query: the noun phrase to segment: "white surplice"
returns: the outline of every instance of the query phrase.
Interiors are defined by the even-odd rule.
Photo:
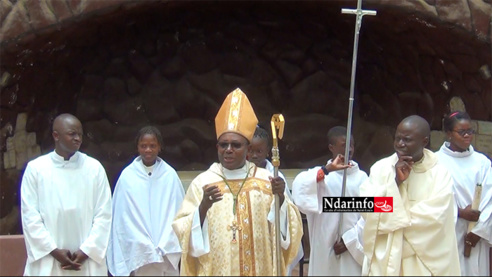
[[[306,171],[299,173],[293,181],[293,193],[294,203],[298,206],[299,210],[305,214],[308,222],[310,245],[311,246],[308,272],[310,276],[361,276],[361,266],[363,259],[363,251],[359,236],[361,236],[360,224],[358,224],[360,217],[360,213],[344,213],[343,218],[342,237],[348,251],[343,252],[338,258],[333,248],[338,236],[338,232],[339,220],[341,213],[322,213],[323,197],[340,197],[342,194],[342,187],[344,171],[342,170],[331,172],[320,182],[316,182],[317,178],[317,173],[321,167],[317,166]],[[359,196],[359,185],[368,178],[367,174],[363,171],[359,169],[358,165],[355,161],[351,161],[352,168],[347,169],[346,189],[345,196]],[[328,163],[333,162],[330,159]]]
[[[393,197],[393,212],[383,213],[362,213],[365,223],[363,233],[364,260],[362,275],[381,276],[399,275],[406,276],[460,276],[460,271],[458,251],[454,226],[456,211],[452,189],[453,183],[451,175],[446,168],[438,163],[437,155],[425,148],[422,160],[414,163],[408,178],[398,186],[395,180],[396,173],[395,168],[398,158],[396,153],[378,161],[371,167],[369,178],[360,186],[360,195],[370,197]]]
[[[291,276],[292,275],[292,271],[302,258],[303,258],[304,254],[302,244],[299,248],[297,255],[292,262],[292,263],[287,266],[287,271],[286,276]],[[285,182],[286,194],[290,197],[291,201],[293,199],[286,179],[282,172],[278,171],[278,176],[280,176]],[[272,177],[274,174],[274,167],[272,163],[268,160],[266,160],[266,164],[265,168],[272,174]]]
[[[184,198],[184,189],[176,171],[172,167],[159,157],[154,165],[150,177],[146,170],[140,156],[123,170],[117,182],[113,196],[113,218],[110,241],[108,249],[108,268],[112,275],[119,276],[127,276],[133,271],[151,263],[163,263],[162,269],[169,268],[168,272],[178,271],[178,265],[181,255],[181,248],[177,237],[172,228],[172,222]]]
[[[111,217],[111,189],[104,169],[100,162],[80,152],[76,152],[67,162],[54,151],[29,162],[24,173],[21,186],[21,205],[22,223],[28,258],[26,264],[24,275],[92,276],[107,275],[106,254],[110,231]],[[79,249],[89,256],[78,271],[61,269],[60,263],[51,256],[50,252],[56,248],[69,250],[73,253]]]
[[[464,257],[464,239],[468,231],[468,227],[469,221],[462,218],[458,218],[456,224],[456,231],[460,262],[462,276],[489,276],[489,250],[492,245],[492,184],[491,161],[483,154],[475,151],[471,144],[467,151],[461,152],[454,152],[449,147],[449,142],[445,142],[437,153],[440,162],[450,171],[454,181],[454,187],[455,199],[458,207],[462,209],[471,204],[473,200],[476,184],[482,184],[482,190],[480,203],[478,208],[481,212],[479,219],[472,231],[472,232],[481,237],[478,243],[472,249],[469,257]]]

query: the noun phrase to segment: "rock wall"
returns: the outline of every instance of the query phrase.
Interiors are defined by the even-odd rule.
[[[139,6],[154,5],[166,5],[170,8],[186,1],[153,0],[149,1],[127,0],[102,0],[98,1],[88,0],[67,1],[49,0],[45,1],[31,0],[0,0],[0,7],[0,37],[3,45],[10,45],[29,41],[38,36],[42,36],[57,31],[67,25],[76,24],[82,19],[102,17],[120,9],[129,10]],[[458,26],[465,29],[479,39],[491,42],[491,0],[448,0],[444,1],[428,0],[362,0],[362,7],[379,9],[387,7],[394,7],[426,16],[447,24]],[[303,3],[303,5],[310,5],[322,7],[342,5],[346,8],[356,7],[356,0],[331,0],[324,2]],[[283,6],[283,1],[277,1],[274,5],[279,7]],[[215,4],[225,4],[209,1],[205,5]]]
[[[328,129],[336,125],[346,125],[355,16],[339,13],[344,1],[309,2],[179,2],[143,1],[151,4],[123,7],[116,5],[102,16],[72,17],[76,24],[58,25],[59,30],[33,28],[21,37],[15,36],[2,48],[0,109],[1,185],[0,217],[15,218],[19,186],[23,168],[29,159],[52,150],[51,124],[54,117],[61,112],[72,112],[82,120],[84,131],[82,150],[103,162],[113,187],[120,172],[136,155],[134,136],[140,127],[147,124],[156,125],[163,132],[165,145],[161,156],[178,170],[204,170],[217,159],[215,144],[214,117],[225,96],[238,86],[247,93],[262,125],[267,127],[273,113],[282,113],[286,121],[284,137],[279,143],[282,168],[306,168],[326,162],[330,157],[326,137]],[[449,109],[449,101],[454,97],[460,97],[473,119],[485,122],[492,121],[491,62],[490,41],[480,36],[475,23],[461,27],[444,22],[432,14],[457,16],[439,3],[450,1],[406,1],[425,7],[420,10],[391,5],[379,6],[377,17],[364,17],[360,38],[352,131],[356,142],[355,158],[366,172],[374,161],[391,153],[394,128],[402,118],[411,114],[419,114],[427,119],[434,130],[440,131],[442,115]],[[464,2],[483,5],[490,11],[490,3],[477,1]],[[27,1],[8,1],[16,7],[22,2],[27,11]],[[17,226],[11,226],[3,232],[20,232]],[[24,146],[16,147],[16,141],[25,142]],[[385,1],[367,1],[374,5]],[[49,0],[40,3],[54,5]],[[488,145],[489,136],[482,145]],[[57,16],[57,22],[65,22]]]

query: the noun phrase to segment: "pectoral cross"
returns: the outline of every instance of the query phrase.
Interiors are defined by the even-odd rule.
[[[227,226],[227,230],[232,230],[233,232],[233,234],[232,243],[236,243],[237,242],[236,237],[236,231],[241,231],[242,229],[242,227],[238,225],[236,221],[234,220],[231,225]]]

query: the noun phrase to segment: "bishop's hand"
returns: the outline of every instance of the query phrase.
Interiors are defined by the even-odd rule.
[[[279,197],[280,203],[279,201],[280,206],[283,204],[284,200],[285,185],[285,181],[279,176],[275,177],[269,177],[271,185],[272,185],[272,192],[275,196],[275,194],[279,195]]]
[[[203,197],[199,206],[200,219],[202,227],[207,212],[215,202],[221,201],[223,198],[223,196],[220,190],[217,185],[207,185],[203,187],[202,186],[203,192]]]
[[[223,198],[222,194],[220,190],[217,185],[208,185],[203,187],[203,197],[200,206],[207,207],[207,211],[215,202],[221,201]]]

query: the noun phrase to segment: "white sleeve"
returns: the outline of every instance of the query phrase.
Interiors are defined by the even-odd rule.
[[[89,235],[79,248],[93,260],[100,264],[106,262],[106,254],[111,230],[112,212],[112,206],[111,191],[107,176],[103,167],[99,164],[98,168],[98,172],[95,178],[95,183],[96,191],[94,195],[95,201],[94,214],[92,215],[93,219],[92,227]]]
[[[365,222],[361,216],[355,226],[345,232],[342,236],[342,238],[347,249],[355,260],[361,265],[363,264],[364,255],[362,239],[363,234],[363,230]]]
[[[486,240],[492,245],[492,168],[489,166],[484,180],[482,184],[482,192],[481,201],[479,206],[480,214],[479,219],[476,224],[472,231],[472,232]]]
[[[57,245],[49,232],[44,225],[44,221],[39,211],[39,204],[37,191],[38,181],[37,171],[29,163],[26,168],[21,183],[21,215],[24,237],[26,241],[28,260],[28,262],[33,262],[38,260],[49,254],[52,251],[57,248]]]
[[[324,185],[324,180],[316,183],[317,177],[317,173],[320,167],[315,167],[315,168],[304,171],[298,174],[295,178],[292,185],[293,188],[292,195],[294,202],[297,206],[300,211],[305,214],[312,213],[319,213],[322,208],[322,204],[321,199],[319,192],[319,185]]]
[[[208,221],[207,217],[204,219],[203,228],[200,223],[199,207],[197,207],[194,214],[192,224],[190,240],[190,255],[194,257],[199,257],[210,252],[209,240],[208,231]]]
[[[279,211],[280,219],[280,230],[282,235],[281,238],[281,247],[287,250],[290,244],[290,239],[289,226],[287,210],[288,206],[287,199],[288,196],[284,193],[284,197],[285,197],[284,201],[281,206]],[[272,203],[268,216],[268,221],[272,223],[273,224],[275,224],[275,203],[273,200]]]

